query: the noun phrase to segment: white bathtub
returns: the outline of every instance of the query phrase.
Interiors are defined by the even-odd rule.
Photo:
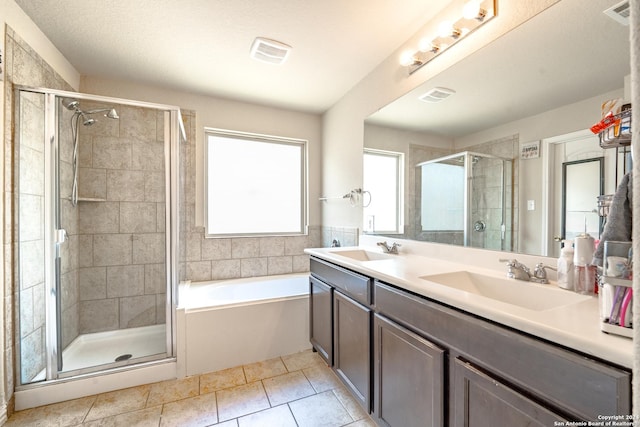
[[[309,341],[308,282],[308,273],[301,273],[208,282],[195,282],[180,286],[177,322],[178,348],[178,358],[185,375],[194,375],[261,361],[311,348]]]

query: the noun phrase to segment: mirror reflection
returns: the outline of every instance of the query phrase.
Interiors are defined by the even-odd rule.
[[[600,149],[597,135],[590,134],[588,128],[600,119],[602,101],[624,97],[630,71],[628,28],[602,13],[616,2],[611,0],[580,1],[563,0],[370,116],[364,125],[364,150],[405,163],[399,169],[364,166],[363,189],[371,192],[371,205],[363,208],[363,232],[372,234],[557,257],[564,231],[562,163],[603,158],[603,190],[596,188],[592,193],[611,194],[628,166],[628,148]],[[437,174],[429,178],[424,168],[457,153],[474,153],[456,173],[471,181],[465,197],[453,196],[466,187],[451,189],[452,182]],[[464,177],[464,169],[473,168],[473,156],[480,165],[484,157],[502,160],[504,170],[502,191],[495,188],[497,175],[479,170]],[[456,93],[439,103],[424,102],[418,98],[437,87],[451,89]],[[583,210],[598,212],[597,198],[593,198]],[[533,156],[522,150],[532,144],[538,147]],[[438,222],[437,218],[447,218],[448,222]],[[570,183],[565,194],[572,194]],[[376,175],[378,183],[368,178]]]

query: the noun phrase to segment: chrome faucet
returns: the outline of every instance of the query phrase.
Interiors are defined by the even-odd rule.
[[[513,279],[528,281],[531,279],[531,274],[530,269],[523,264],[519,262],[515,259],[499,259],[500,262],[506,262],[508,269],[507,273],[507,277]]]
[[[542,263],[538,263],[535,267],[533,275],[530,280],[537,283],[545,284],[549,283],[546,270],[547,268],[552,270],[557,271],[557,269],[551,266],[545,265]]]
[[[399,254],[398,249],[401,245],[395,242],[393,242],[391,247],[388,245],[386,241],[382,241],[384,242],[378,242],[377,245],[382,247],[384,252],[386,253],[393,254]]]
[[[541,263],[536,264],[533,274],[532,274],[530,269],[515,259],[500,259],[499,262],[505,262],[508,268],[507,277],[514,279],[533,282],[543,284],[549,283],[546,271],[547,268],[554,270],[556,270],[554,267],[548,266]]]

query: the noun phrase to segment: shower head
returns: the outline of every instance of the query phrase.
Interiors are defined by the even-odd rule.
[[[79,101],[75,99],[69,98],[63,98],[61,102],[63,106],[69,110],[77,110],[79,107]]]
[[[112,119],[119,119],[119,115],[118,114],[114,108],[112,108],[105,115],[105,117]]]
[[[83,125],[86,126],[90,126],[97,122],[96,121],[94,118],[88,117],[83,114],[82,113],[83,121]]]
[[[111,119],[119,119],[119,116],[115,108],[99,108],[101,109],[96,109],[85,111],[84,114],[93,114],[105,112],[104,116]]]

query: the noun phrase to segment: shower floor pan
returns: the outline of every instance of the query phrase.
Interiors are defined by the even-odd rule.
[[[117,361],[131,360],[166,353],[166,324],[149,326],[79,335],[63,352],[63,372],[73,371],[113,363]],[[45,380],[44,369],[34,380]]]

